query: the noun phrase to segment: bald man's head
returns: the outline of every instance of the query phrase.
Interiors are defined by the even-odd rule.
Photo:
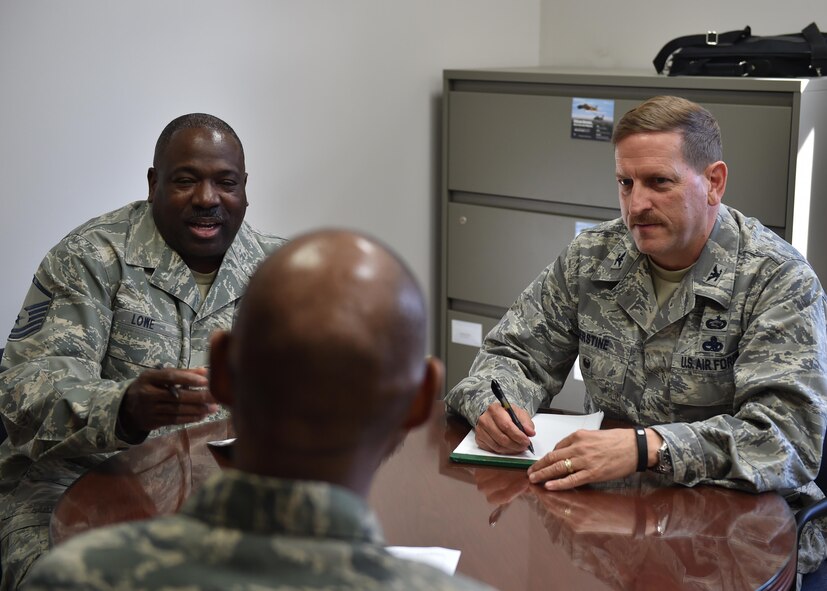
[[[367,447],[382,452],[398,438],[398,434],[426,417],[420,414],[426,398],[428,408],[441,383],[434,389],[433,360],[425,360],[426,308],[420,288],[404,263],[376,240],[350,232],[330,230],[301,235],[267,259],[252,278],[228,343],[214,342],[211,372],[217,378],[226,364],[234,418],[240,437],[272,446],[272,452],[331,459],[336,456],[341,464],[364,453]],[[220,384],[212,385],[217,398],[222,395]]]

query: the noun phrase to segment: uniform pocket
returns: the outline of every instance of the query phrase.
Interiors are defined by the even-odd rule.
[[[737,352],[719,356],[683,356],[675,360],[670,383],[670,400],[673,407],[673,420],[689,421],[702,420],[721,414],[732,414],[735,394],[734,375],[734,364],[737,357]]]
[[[104,365],[107,376],[111,379],[129,379],[134,377],[144,369],[165,366],[176,366],[180,357],[182,340],[178,326],[160,320],[139,312],[121,309],[116,311],[113,317],[108,348]]]
[[[579,364],[587,390],[593,396],[600,394],[611,397],[619,396],[623,389],[632,348],[615,340],[601,339],[591,339],[595,344],[588,343],[581,336],[581,344],[579,350]],[[598,391],[594,391],[592,387],[596,387]]]

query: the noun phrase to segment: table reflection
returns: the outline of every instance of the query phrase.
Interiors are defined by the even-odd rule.
[[[205,442],[232,436],[230,421],[222,420],[190,427],[150,439],[138,446],[111,457],[72,484],[59,500],[50,524],[50,535],[53,544],[59,543],[77,534],[97,526],[141,519],[176,512],[194,489],[219,467],[219,461]]]
[[[586,588],[591,589],[641,590],[685,589],[731,591],[762,588],[787,589],[794,576],[795,527],[792,514],[784,500],[774,492],[757,495],[715,487],[702,486],[691,488],[673,485],[667,477],[653,473],[636,474],[625,479],[563,492],[550,492],[529,482],[525,470],[452,463],[447,458],[469,429],[464,420],[441,413],[430,424],[426,435],[410,439],[403,450],[384,467],[376,484],[384,493],[394,487],[394,504],[386,503],[380,494],[373,495],[391,544],[436,544],[463,549],[459,570],[502,589]],[[400,519],[400,505],[415,502],[429,519],[412,524]],[[414,501],[414,490],[424,493]],[[428,477],[433,469],[440,477]],[[410,490],[400,490],[402,481]],[[417,468],[416,477],[407,474]]]
[[[440,546],[462,550],[458,571],[503,590],[575,589],[632,591],[674,589],[743,591],[749,589],[788,589],[794,577],[795,526],[793,516],[783,499],[775,493],[756,495],[718,488],[670,486],[668,480],[656,474],[637,474],[620,481],[563,492],[550,492],[529,483],[525,470],[451,463],[449,455],[469,429],[463,420],[446,415],[441,401],[428,425],[412,433],[379,470],[369,500],[379,516],[389,545]],[[114,456],[78,480],[60,499],[51,523],[54,544],[90,527],[174,512],[206,477],[226,462],[224,456],[212,452],[206,442],[232,436],[226,420],[168,434]]]
[[[590,572],[614,589],[668,589],[685,588],[702,590],[755,589],[767,581],[767,572],[781,571],[790,559],[791,535],[788,511],[777,502],[783,502],[776,494],[752,495],[711,487],[688,488],[665,487],[642,478],[634,482],[625,481],[618,487],[603,487],[553,493],[531,486],[526,498],[540,516],[547,530],[551,543],[562,548],[576,567]]]

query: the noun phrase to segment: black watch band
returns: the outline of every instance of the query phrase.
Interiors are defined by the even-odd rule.
[[[648,463],[648,448],[645,430],[642,426],[635,426],[634,430],[637,442],[637,464],[636,471],[641,472],[646,471]]]

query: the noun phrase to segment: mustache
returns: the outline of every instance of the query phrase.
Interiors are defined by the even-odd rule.
[[[646,214],[629,218],[628,223],[629,227],[636,225],[643,225],[656,224],[660,223],[659,217],[652,215]]]
[[[224,214],[222,210],[219,206],[214,206],[209,208],[199,208],[197,207],[193,208],[193,212],[187,217],[186,221],[191,222],[205,220],[212,222],[224,222]]]

